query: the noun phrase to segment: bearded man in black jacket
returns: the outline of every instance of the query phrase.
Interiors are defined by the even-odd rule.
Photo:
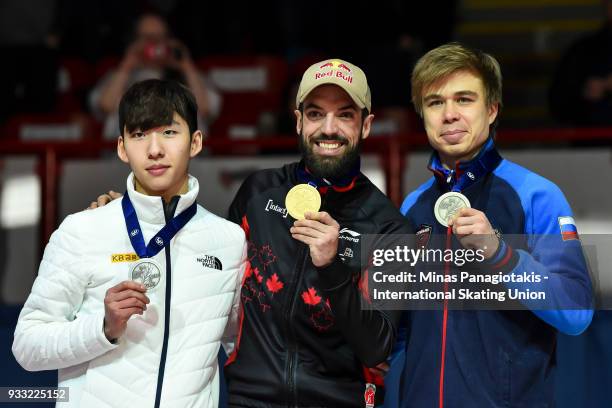
[[[335,59],[318,62],[305,70],[296,99],[296,130],[299,135],[302,161],[279,168],[256,172],[243,183],[230,208],[229,219],[242,225],[248,237],[250,262],[242,290],[243,318],[237,346],[225,367],[230,407],[338,407],[373,406],[383,400],[382,384],[367,369],[385,361],[394,344],[398,316],[396,312],[362,307],[362,301],[367,298],[367,273],[360,261],[361,240],[363,234],[408,234],[411,230],[394,205],[360,171],[360,145],[370,132],[372,121],[370,92],[365,75],[361,69],[345,61]],[[305,203],[318,202],[322,204],[310,208]]]

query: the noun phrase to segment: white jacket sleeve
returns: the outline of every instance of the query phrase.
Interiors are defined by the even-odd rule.
[[[241,312],[241,293],[243,280],[247,265],[247,244],[245,241],[243,248],[242,258],[239,264],[239,270],[236,277],[236,283],[234,296],[231,310],[229,315],[228,320],[223,336],[221,340],[223,348],[228,356],[234,351],[240,326]]]
[[[103,332],[103,311],[98,314],[78,314],[89,280],[81,259],[83,240],[78,237],[78,216],[69,216],[53,234],[45,250],[41,264],[30,294],[20,314],[16,328],[12,350],[16,359],[23,368],[30,371],[58,369],[76,365],[90,360],[116,347],[107,340]]]

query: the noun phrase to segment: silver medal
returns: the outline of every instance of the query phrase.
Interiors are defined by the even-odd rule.
[[[161,266],[153,258],[142,258],[131,265],[129,271],[129,279],[142,284],[146,287],[148,293],[156,290],[160,287],[164,277]]]
[[[465,208],[470,208],[471,206],[467,197],[460,193],[456,192],[447,192],[438,198],[434,207],[434,214],[438,222],[447,227],[449,222],[460,209]]]

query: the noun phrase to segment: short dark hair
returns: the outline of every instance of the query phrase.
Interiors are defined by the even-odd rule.
[[[120,134],[123,135],[125,129],[129,132],[139,129],[145,130],[160,126],[171,125],[175,112],[185,120],[189,129],[190,137],[197,129],[197,104],[195,98],[189,89],[176,81],[155,79],[151,79],[135,83],[127,90],[121,99],[119,106],[119,126]]]

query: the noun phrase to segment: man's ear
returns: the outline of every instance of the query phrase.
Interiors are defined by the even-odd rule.
[[[124,141],[124,137],[123,136],[119,136],[117,142],[117,154],[121,161],[122,161],[129,164],[129,159],[125,149]]]
[[[489,124],[490,126],[495,120],[498,114],[499,110],[499,103],[494,103],[488,108]]]
[[[366,139],[369,135],[371,130],[371,126],[374,118],[374,114],[370,114],[363,120],[362,129],[362,139]]]
[[[203,136],[202,131],[198,130],[193,133],[191,138],[190,153],[190,158],[194,158],[195,156],[201,152],[203,145]]]
[[[302,121],[303,119],[302,111],[301,113],[300,110],[295,110],[294,112],[296,119],[296,133],[299,135],[301,132],[303,125]]]

